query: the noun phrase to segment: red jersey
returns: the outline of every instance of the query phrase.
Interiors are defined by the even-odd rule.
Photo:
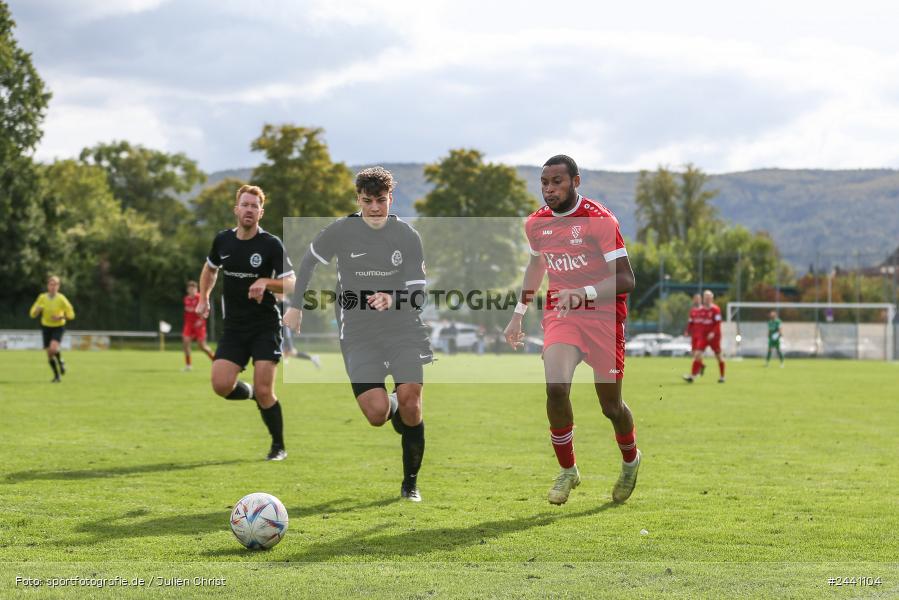
[[[183,298],[184,310],[184,314],[183,318],[185,327],[197,327],[205,324],[205,321],[202,316],[196,313],[196,308],[200,300],[200,294],[196,293],[194,296],[187,295]]]
[[[542,256],[548,273],[549,284],[545,309],[552,311],[557,290],[582,288],[588,285],[596,286],[598,282],[615,276],[613,263],[616,259],[627,255],[617,219],[611,211],[600,203],[578,195],[575,207],[564,213],[555,213],[546,205],[528,217],[525,227],[531,252],[535,256]],[[573,310],[569,316],[598,317],[608,316],[612,303],[597,300],[591,302],[587,309]],[[626,294],[617,294],[614,308],[616,321],[624,322],[627,315]]]
[[[704,305],[701,307],[700,325],[699,329],[702,337],[707,337],[709,333],[714,333],[716,338],[721,336],[721,325],[722,319],[720,307],[713,303],[709,306]]]
[[[702,305],[691,307],[685,333],[690,336],[696,336],[701,334],[702,330],[702,321],[704,318],[704,307]]]

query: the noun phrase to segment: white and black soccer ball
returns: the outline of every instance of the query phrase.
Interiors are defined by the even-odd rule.
[[[267,493],[257,492],[243,497],[237,502],[232,511],[230,521],[230,527],[238,541],[248,549],[268,549],[278,544],[286,533],[288,526],[288,515],[284,506],[278,498]]]

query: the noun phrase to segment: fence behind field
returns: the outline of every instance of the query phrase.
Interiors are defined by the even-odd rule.
[[[894,360],[899,354],[897,339],[899,335],[899,325],[868,323],[784,322],[782,328],[781,348],[786,356],[840,358],[871,360]],[[768,341],[767,322],[745,322],[725,322],[722,329],[724,353],[731,356],[762,357],[767,355]]]

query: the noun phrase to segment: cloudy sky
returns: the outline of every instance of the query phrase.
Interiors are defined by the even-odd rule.
[[[454,147],[476,147],[491,159],[518,164],[539,164],[552,153],[570,153],[585,167],[626,171],[692,162],[713,173],[765,167],[803,168],[899,167],[899,4],[892,2],[682,2],[535,2],[363,0],[10,0],[19,43],[29,51],[53,94],[38,158],[67,157],[96,142],[123,139],[164,150],[187,152],[206,171],[254,165],[261,160],[248,146],[266,121],[324,127],[333,158],[351,163],[434,161]]]

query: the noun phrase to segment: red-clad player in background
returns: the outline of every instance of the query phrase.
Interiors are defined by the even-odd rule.
[[[601,204],[580,196],[575,189],[581,184],[577,166],[569,156],[557,155],[546,161],[541,174],[542,193],[546,205],[527,218],[526,230],[532,255],[525,272],[520,300],[504,333],[509,344],[516,349],[523,346],[522,317],[548,271],[549,289],[543,316],[544,342],[543,356],[547,396],[547,410],[552,442],[561,470],[548,494],[549,503],[563,504],[581,481],[575,459],[573,440],[574,421],[570,393],[575,368],[582,360],[593,368],[595,387],[603,413],[611,422],[624,461],[621,474],[611,492],[614,502],[623,502],[629,498],[636,484],[641,455],[637,448],[632,413],[621,397],[624,363],[624,323],[627,313],[626,296],[634,287],[634,277],[615,216]]]
[[[688,383],[692,383],[697,375],[701,373],[704,367],[702,363],[702,355],[707,347],[712,349],[718,362],[719,368],[719,383],[725,383],[725,363],[721,350],[721,325],[722,321],[721,310],[714,302],[714,293],[707,289],[703,294],[703,301],[699,328],[700,333],[694,356],[691,374],[682,376]]]
[[[190,371],[192,367],[191,362],[191,340],[196,340],[200,349],[213,361],[214,353],[206,342],[206,321],[203,316],[196,313],[196,308],[200,300],[197,281],[187,281],[186,295],[183,300],[184,310],[182,335],[185,363],[184,371]]]
[[[695,293],[692,299],[692,305],[689,312],[689,316],[684,335],[691,338],[691,354],[694,360],[699,359],[700,363],[700,368],[699,375],[704,374],[705,367],[702,361],[702,353],[697,354],[697,350],[700,344],[700,340],[702,336],[702,324],[704,309],[702,305],[702,297],[700,293]]]

